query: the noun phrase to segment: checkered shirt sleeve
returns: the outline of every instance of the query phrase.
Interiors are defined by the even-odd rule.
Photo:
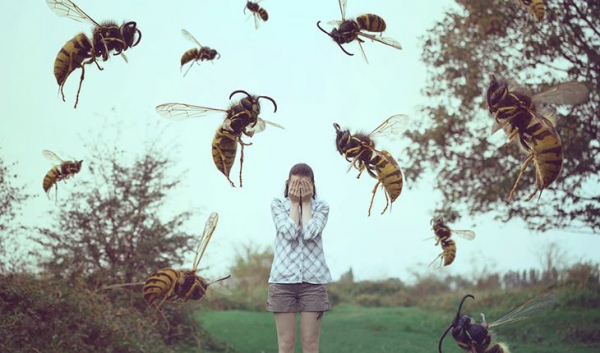
[[[276,237],[274,243],[274,258],[270,274],[269,283],[300,283],[305,282],[318,284],[333,282],[325,258],[322,239],[322,233],[328,220],[329,208],[328,204],[322,200],[312,200],[311,204],[312,212],[312,219],[303,226],[297,226],[293,220],[289,217],[291,202],[287,199],[274,199],[271,205],[272,216],[276,230]]]

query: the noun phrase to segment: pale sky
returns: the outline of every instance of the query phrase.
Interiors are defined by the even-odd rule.
[[[300,1],[266,0],[260,3],[269,13],[269,20],[255,30],[253,19],[242,13],[246,1],[204,0],[170,2],[148,1],[76,1],[77,5],[98,22],[112,19],[118,22],[134,20],[143,34],[139,45],[126,51],[129,63],[116,56],[101,64],[103,71],[88,65],[77,110],[73,107],[81,70],[73,72],[64,87],[66,102],[62,102],[53,73],[54,60],[60,48],[80,31],[90,35],[93,26],[55,15],[42,0],[0,2],[0,20],[10,32],[0,38],[3,51],[0,78],[4,88],[0,100],[0,142],[6,163],[19,161],[15,171],[33,197],[23,215],[29,225],[43,225],[52,218],[47,212],[55,206],[42,191],[42,179],[52,165],[40,153],[47,148],[65,159],[84,158],[90,154],[84,146],[107,121],[123,126],[118,147],[139,153],[147,137],[165,129],[164,144],[175,144],[180,168],[189,170],[172,202],[178,210],[202,210],[193,225],[200,235],[208,213],[219,212],[220,222],[200,266],[209,268],[207,277],[223,276],[234,259],[235,249],[250,242],[263,247],[271,246],[275,235],[270,212],[271,199],[282,196],[283,185],[291,165],[304,161],[314,168],[318,195],[330,203],[330,218],[323,235],[326,255],[334,281],[352,266],[356,280],[396,277],[408,282],[411,272],[441,271],[445,274],[469,274],[485,264],[500,271],[540,268],[539,249],[552,241],[562,244],[571,261],[598,260],[599,236],[552,231],[541,235],[526,230],[521,220],[504,224],[493,221],[492,215],[463,219],[451,228],[474,230],[478,235],[472,242],[456,237],[459,255],[452,266],[440,269],[426,267],[442,251],[434,245],[430,223],[433,210],[441,203],[440,194],[433,190],[433,177],[424,177],[417,186],[409,179],[390,213],[378,214],[386,202],[382,191],[377,192],[371,217],[366,216],[375,180],[365,173],[358,181],[354,170],[347,174],[348,164],[335,148],[334,121],[352,131],[369,132],[392,114],[408,114],[413,121],[427,119],[417,108],[427,102],[420,93],[426,82],[426,68],[420,60],[422,42],[418,39],[439,20],[451,1],[427,2],[384,0],[348,0],[347,18],[366,13],[380,14],[388,23],[384,35],[400,41],[403,51],[370,41],[363,44],[370,64],[365,63],[355,42],[344,47],[356,56],[348,58],[331,39],[317,29],[317,21],[330,30],[329,20],[340,20],[337,0],[312,0]],[[253,144],[245,149],[244,188],[232,188],[212,162],[210,143],[223,117],[219,114],[177,123],[160,117],[154,108],[161,103],[176,102],[227,109],[229,93],[238,89],[274,98],[279,108],[274,115],[271,104],[264,100],[261,118],[283,125],[285,130],[270,127],[250,140]],[[179,63],[182,54],[195,46],[181,35],[182,27],[194,35],[201,44],[219,50],[221,59],[194,66],[184,78]],[[397,158],[401,169],[408,159],[402,154],[407,142],[382,140],[377,143]],[[86,168],[94,161],[85,160],[83,172],[59,187],[59,197],[66,198],[74,182],[90,177]],[[236,159],[231,175],[236,184],[240,163]],[[106,140],[111,142],[115,133],[106,132]]]

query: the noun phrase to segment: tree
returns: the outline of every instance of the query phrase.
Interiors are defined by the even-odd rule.
[[[65,278],[87,277],[88,281],[98,286],[108,283],[119,283],[143,281],[153,272],[163,267],[174,267],[182,263],[182,254],[186,251],[193,251],[197,243],[190,240],[199,238],[181,229],[192,215],[188,211],[166,217],[166,203],[168,196],[179,184],[180,177],[173,174],[174,162],[165,156],[163,150],[153,141],[146,146],[144,153],[134,156],[115,147],[97,143],[87,159],[89,172],[83,170],[71,184],[74,190],[68,199],[59,199],[55,224],[51,227],[39,229],[42,235],[35,240],[51,252],[51,256],[42,261],[43,267],[56,276]]]
[[[546,17],[541,23],[535,23],[520,2],[499,0],[456,0],[458,7],[447,11],[443,20],[439,22],[425,35],[422,59],[429,68],[429,77],[424,93],[431,103],[421,109],[428,119],[406,134],[412,142],[407,152],[410,168],[405,171],[407,177],[416,180],[423,171],[430,170],[437,173],[437,189],[443,193],[442,209],[469,215],[497,212],[498,218],[505,221],[515,218],[523,218],[529,228],[542,231],[550,228],[589,229],[596,233],[600,228],[599,120],[600,56],[600,3],[596,1],[564,0],[546,3]],[[491,138],[490,131],[493,121],[489,115],[483,94],[489,82],[488,73],[495,73],[524,85],[535,93],[559,82],[576,81],[586,82],[592,92],[587,103],[571,108],[557,107],[560,114],[556,126],[563,140],[564,158],[563,169],[558,179],[546,190],[538,203],[524,200],[535,184],[534,167],[530,165],[518,187],[515,201],[507,203],[507,198],[526,155],[515,146],[501,147],[506,140]]]
[[[22,269],[25,264],[19,261],[19,257],[16,254],[19,246],[17,242],[18,232],[23,230],[23,226],[17,226],[16,220],[21,213],[21,206],[29,197],[24,191],[24,186],[17,185],[18,176],[11,172],[16,163],[7,164],[0,154],[0,273]]]

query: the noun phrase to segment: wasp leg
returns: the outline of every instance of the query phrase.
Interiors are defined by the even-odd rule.
[[[442,266],[443,260],[443,256],[444,252],[440,253],[429,265],[430,266],[434,264],[438,259],[440,259],[440,263],[438,267],[436,268],[441,268]]]
[[[240,179],[240,187],[242,187],[242,174],[244,155],[244,146],[248,146],[252,144],[253,143],[246,143],[241,140],[241,138],[238,138],[238,141],[241,147],[240,164],[239,181]],[[233,182],[230,181],[232,184],[233,187]]]
[[[76,109],[78,102],[80,92],[84,78],[85,72],[85,65],[87,65],[93,62],[96,62],[97,66],[98,65],[95,59],[96,58],[91,58],[91,59],[87,61],[82,63],[81,67],[82,73],[80,79],[80,81],[76,97],[75,106],[74,104],[74,109]]]
[[[381,184],[381,181],[378,181],[375,185],[375,187],[373,188],[371,201],[370,204],[368,211],[368,216],[370,216],[371,212],[371,210],[373,203],[375,195],[377,191],[377,187]]]
[[[390,204],[389,199],[387,191],[383,194],[385,194],[386,201],[386,205],[382,212],[380,213],[383,215],[387,209],[389,205],[391,207],[391,202]],[[391,208],[389,209],[391,210]]]
[[[516,190],[518,182],[519,182],[525,170],[529,164],[533,159],[534,155],[532,152],[527,158],[523,164],[517,179],[514,184],[513,188],[509,194],[509,201],[512,201],[513,195]]]
[[[541,195],[543,191],[543,178],[541,175],[540,171],[536,168],[536,187],[532,194],[528,197],[526,201],[530,201],[536,194],[539,190],[540,193],[538,199],[538,203],[541,196]]]

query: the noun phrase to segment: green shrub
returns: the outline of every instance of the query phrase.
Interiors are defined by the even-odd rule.
[[[1,352],[124,352],[159,352],[163,353],[178,351],[181,346],[199,346],[206,347],[212,351],[228,351],[228,347],[219,344],[202,329],[187,310],[177,309],[170,305],[164,305],[163,315],[153,309],[142,307],[142,311],[135,305],[115,305],[105,293],[92,291],[82,284],[69,284],[63,280],[49,279],[41,279],[25,274],[0,275],[0,336],[11,338],[2,340],[0,347]],[[135,301],[143,303],[141,295]],[[110,296],[117,296],[116,291]]]

